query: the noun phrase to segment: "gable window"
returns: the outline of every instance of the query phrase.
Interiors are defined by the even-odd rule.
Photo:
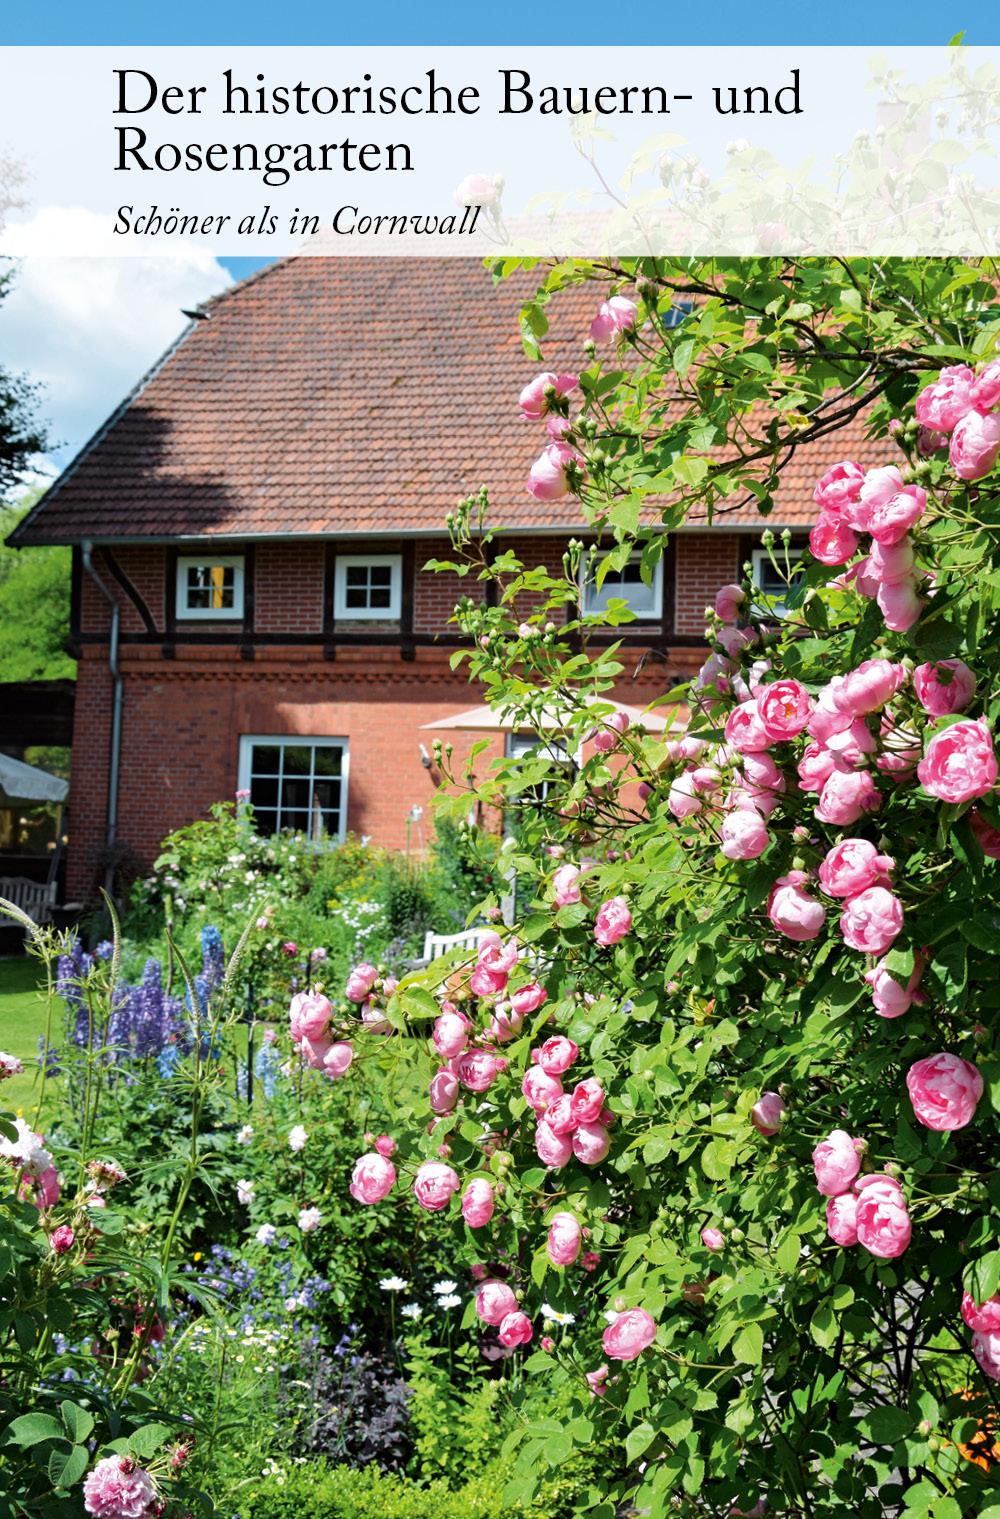
[[[214,555],[209,556],[180,556],[177,563],[176,615],[178,619],[212,619],[230,621],[242,620],[244,613],[244,559],[242,555]]]
[[[769,609],[777,615],[783,615],[787,610],[787,598],[799,575],[803,573],[801,548],[789,547],[787,558],[791,576],[785,577],[785,551],[783,546],[774,550],[774,558],[777,564],[777,570],[769,552],[761,547],[752,552],[752,571],[753,583],[766,599]]]
[[[590,579],[584,582],[582,590],[582,611],[588,615],[601,615],[607,612],[611,599],[623,599],[638,619],[646,621],[658,620],[662,614],[662,558],[657,561],[652,571],[652,581],[649,585],[643,580],[641,572],[641,555],[636,552],[622,569],[608,569],[600,586]]]
[[[341,840],[345,834],[348,773],[348,741],[340,738],[292,737],[243,735],[240,740],[239,788],[247,793],[257,830],[268,837],[289,830],[301,831],[315,844]]]
[[[338,555],[336,561],[334,593],[334,615],[338,620],[399,620],[401,601],[402,556],[398,554],[381,555]]]

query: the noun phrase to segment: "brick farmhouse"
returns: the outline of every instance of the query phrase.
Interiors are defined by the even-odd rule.
[[[478,260],[301,258],[274,264],[210,302],[16,529],[13,543],[73,545],[72,637],[79,660],[74,725],[68,896],[90,898],[112,851],[128,851],[148,866],[165,834],[247,786],[262,828],[296,826],[338,837],[348,829],[391,847],[404,844],[408,812],[428,802],[437,777],[422,761],[426,724],[475,706],[482,695],[448,665],[457,639],[450,614],[465,584],[422,567],[447,547],[442,519],[458,498],[488,484],[494,523],[528,564],[558,566],[567,536],[586,536],[573,501],[539,504],[525,490],[526,471],[544,441],[540,427],[518,417],[516,394],[535,370],[521,349],[516,312],[530,285],[516,279],[494,286]],[[757,548],[762,524],[748,509],[714,526],[689,526],[670,537],[655,586],[613,587],[635,597],[640,619],[625,629],[628,659],[619,698],[641,706],[703,659],[704,606]],[[861,445],[861,430],[810,448],[808,461],[791,461],[769,527],[803,530],[812,519],[811,486],[819,469]],[[583,288],[554,302],[544,367],[579,368],[594,292]],[[112,773],[116,688],[119,693],[120,764]],[[455,733],[456,751],[475,736]]]

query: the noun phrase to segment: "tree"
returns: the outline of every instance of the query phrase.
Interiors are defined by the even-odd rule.
[[[46,448],[45,431],[34,418],[39,388],[23,376],[15,374],[0,366],[0,503],[9,500],[12,490],[22,482],[25,472]],[[0,307],[9,293],[13,273],[9,270],[0,274]]]
[[[6,682],[73,678],[76,664],[66,649],[70,633],[70,550],[65,547],[31,547],[17,550],[7,547],[4,541],[41,493],[40,489],[30,493],[18,505],[0,511],[0,682]]]

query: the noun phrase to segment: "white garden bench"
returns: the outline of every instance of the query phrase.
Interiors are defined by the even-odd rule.
[[[449,935],[426,932],[421,962],[428,963],[442,957],[457,948],[466,948],[476,953],[483,928],[474,928]]]
[[[43,883],[24,878],[12,877],[0,877],[0,899],[5,899],[20,909],[38,925],[50,921],[56,898],[57,882]],[[0,927],[23,926],[15,919],[6,915],[0,909]]]

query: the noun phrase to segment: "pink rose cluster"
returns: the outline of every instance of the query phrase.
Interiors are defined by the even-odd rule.
[[[609,1129],[614,1117],[607,1108],[604,1090],[600,1082],[592,1077],[577,1083],[572,1092],[565,1091],[561,1078],[574,1063],[579,1053],[578,1045],[565,1036],[556,1034],[532,1051],[532,1062],[522,1080],[522,1093],[536,1116],[535,1146],[540,1159],[550,1169],[561,1169],[573,1155],[585,1165],[595,1165],[604,1160],[610,1147]]]
[[[836,1244],[847,1247],[859,1244],[877,1258],[890,1259],[900,1256],[909,1245],[912,1231],[904,1193],[898,1181],[884,1172],[860,1175],[862,1145],[844,1130],[834,1129],[812,1152],[818,1191],[827,1198],[826,1211],[828,1233]]]
[[[305,1063],[333,1079],[344,1076],[353,1061],[353,1047],[349,1041],[333,1039],[331,1032],[333,1008],[327,997],[317,991],[302,991],[292,998],[289,1009],[290,1032],[293,1046]]]
[[[394,977],[380,976],[377,968],[366,961],[352,968],[345,984],[345,995],[347,999],[360,1005],[362,1024],[367,1032],[382,1034],[390,1032],[391,1026],[378,1002],[378,997],[389,998],[396,989],[397,982]]]
[[[89,1514],[104,1519],[143,1519],[157,1512],[158,1500],[150,1475],[129,1456],[113,1455],[99,1460],[88,1474],[83,1483],[84,1509]]]
[[[1000,1381],[1000,1294],[996,1294],[979,1304],[968,1292],[964,1292],[961,1305],[962,1318],[968,1327],[973,1330],[972,1348],[976,1361],[985,1375],[994,1381]]]
[[[521,416],[537,422],[544,418],[549,441],[530,469],[525,488],[536,500],[553,501],[565,495],[570,490],[571,467],[582,469],[583,457],[567,438],[573,429],[569,417],[569,397],[579,386],[578,376],[570,373],[562,374],[546,371],[534,377],[521,391],[519,401]]]
[[[829,468],[814,488],[814,499],[821,512],[810,533],[810,548],[815,558],[828,565],[844,565],[856,554],[861,534],[870,537],[868,553],[849,570],[843,580],[865,597],[876,600],[888,629],[905,632],[917,622],[923,605],[917,591],[920,577],[909,532],[925,512],[927,496],[923,487],[905,481],[897,465],[884,466],[864,471],[853,461],[844,461]]]
[[[533,1337],[533,1325],[528,1316],[519,1308],[517,1298],[511,1287],[504,1281],[491,1278],[481,1282],[475,1297],[475,1310],[478,1317],[486,1324],[496,1328],[501,1345],[510,1349],[529,1343]]]
[[[965,481],[977,481],[990,472],[1000,457],[1000,416],[996,413],[1000,398],[1000,359],[993,359],[976,371],[965,365],[946,366],[917,396],[914,409],[917,420],[927,432],[939,435],[942,442],[948,438],[949,461],[954,472]]]

